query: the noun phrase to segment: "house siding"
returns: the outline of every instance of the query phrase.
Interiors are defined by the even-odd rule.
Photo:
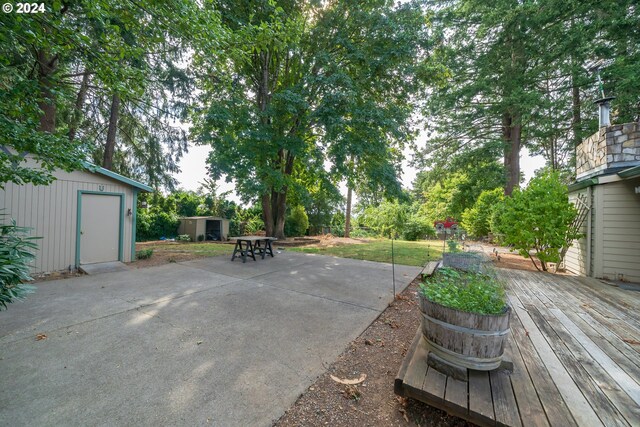
[[[593,210],[590,211],[580,230],[584,237],[573,241],[565,256],[564,263],[566,270],[579,275],[588,275],[589,261],[587,242],[591,237],[591,233],[588,232],[591,222],[589,217],[592,214]],[[585,195],[587,203],[591,203],[591,192],[589,188],[585,188],[570,194],[569,197],[569,201],[575,204],[580,195]]]
[[[627,180],[610,183],[601,186],[602,200],[602,215],[604,219],[602,223],[602,238],[600,242],[602,265],[600,275],[596,276],[608,279],[622,279],[635,282],[640,282],[640,195],[635,194],[635,187],[640,185],[640,179]]]
[[[32,266],[32,273],[40,273],[75,268],[78,194],[78,190],[111,193],[123,193],[124,197],[123,252],[123,261],[132,260],[132,231],[133,221],[132,216],[126,215],[129,209],[136,209],[133,205],[133,191],[132,187],[106,177],[83,171],[76,171],[69,173],[57,170],[54,175],[57,179],[47,186],[35,186],[31,184],[19,185],[6,182],[4,190],[0,190],[0,209],[4,209],[3,213],[16,220],[17,225],[31,228],[30,236],[43,237],[37,241],[39,249],[36,253],[36,259]]]

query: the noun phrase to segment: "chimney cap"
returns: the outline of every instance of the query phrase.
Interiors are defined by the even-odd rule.
[[[601,105],[602,105],[606,104],[617,98],[612,96],[613,97],[605,97],[594,101],[594,104]]]

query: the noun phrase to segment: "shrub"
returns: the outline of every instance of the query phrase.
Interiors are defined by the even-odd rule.
[[[150,259],[153,254],[153,249],[143,249],[141,250],[136,252],[136,259],[142,260],[143,259]]]
[[[462,226],[471,236],[478,237],[483,237],[488,236],[491,230],[491,218],[495,209],[504,199],[504,192],[502,188],[495,188],[497,189],[483,191],[478,198],[473,207],[465,210],[462,215]]]
[[[525,190],[515,190],[511,197],[505,199],[502,207],[498,208],[494,214],[494,232],[499,233],[505,244],[513,246],[524,258],[530,258],[535,267],[540,270],[536,262],[530,256],[530,251],[535,251],[541,265],[542,270],[547,271],[547,263],[552,262],[557,263],[561,262],[561,250],[570,245],[573,240],[578,238],[582,235],[570,227],[577,214],[577,210],[568,200],[568,189],[560,180],[557,172],[546,171],[531,180]]]
[[[350,235],[351,238],[372,238],[377,237],[377,233],[375,231],[365,228],[356,228],[351,230]]]
[[[465,272],[445,267],[440,269],[432,276],[428,278],[420,285],[422,294],[431,301],[454,309],[481,314],[500,314],[504,312],[506,305],[506,299],[503,284],[492,274],[473,272]]]
[[[170,237],[176,235],[180,221],[176,214],[162,211],[154,210],[149,211],[145,210],[141,210],[138,215],[137,219],[136,234],[138,240],[153,240],[158,239],[161,237]]]
[[[430,222],[423,216],[418,214],[414,214],[409,217],[407,222],[405,223],[403,231],[403,239],[410,241],[414,241],[428,237],[435,237],[436,233],[434,228]]]
[[[205,237],[204,234],[201,234],[197,236],[197,241],[200,242],[204,241]]]
[[[35,287],[22,283],[33,279],[29,276],[29,263],[35,259],[34,253],[37,249],[37,245],[32,241],[40,238],[36,237],[26,237],[28,233],[28,229],[23,227],[18,227],[13,219],[10,224],[0,224],[0,310],[9,308],[6,305],[17,300],[24,299],[27,294],[34,292]]]
[[[457,253],[461,252],[459,245],[457,241],[452,239],[448,239],[446,243],[450,253]]]
[[[303,206],[299,205],[291,208],[291,211],[285,222],[285,234],[288,236],[304,236],[309,226],[309,222],[307,214]]]

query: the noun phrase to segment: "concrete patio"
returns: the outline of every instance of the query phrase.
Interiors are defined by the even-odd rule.
[[[272,259],[232,263],[227,256],[171,264],[150,268],[40,283],[36,294],[0,313],[0,375],[4,384],[0,391],[0,418],[5,425],[178,425],[265,426],[281,416],[303,390],[383,311],[392,299],[392,272],[388,264],[285,252]],[[415,267],[395,266],[398,293],[421,271]],[[47,335],[38,341],[38,334]]]

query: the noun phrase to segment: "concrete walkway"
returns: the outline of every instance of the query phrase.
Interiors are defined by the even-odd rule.
[[[157,267],[40,283],[35,294],[0,313],[0,419],[2,425],[150,425],[267,426],[282,415],[291,404],[384,309],[392,299],[391,265],[379,263],[285,252],[272,259],[232,263],[227,256],[165,265]],[[399,293],[419,272],[420,268],[396,266],[396,284]],[[36,340],[38,334],[46,334],[46,339]]]

